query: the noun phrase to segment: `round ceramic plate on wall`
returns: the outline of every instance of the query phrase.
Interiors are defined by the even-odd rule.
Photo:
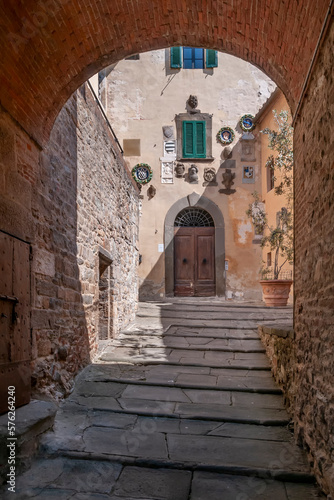
[[[255,117],[253,115],[249,114],[246,114],[241,117],[239,122],[240,124],[241,129],[246,132],[252,131],[255,127],[255,125],[254,121]]]
[[[224,127],[220,129],[217,134],[217,139],[220,143],[224,145],[232,143],[235,137],[234,130],[229,127]]]
[[[140,164],[135,165],[132,170],[132,176],[136,182],[140,183],[141,184],[146,184],[150,182],[153,176],[153,172],[151,168],[148,164],[142,163],[138,163]]]

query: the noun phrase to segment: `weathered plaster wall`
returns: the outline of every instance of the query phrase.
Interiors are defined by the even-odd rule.
[[[218,69],[174,70],[170,68],[169,53],[167,49],[140,54],[140,60],[123,60],[107,73],[106,79],[103,83],[103,96],[108,115],[121,141],[127,139],[140,139],[141,156],[126,156],[130,170],[138,162],[146,162],[153,168],[153,178],[151,182],[157,190],[155,197],[150,199],[147,193],[148,185],[143,187],[142,215],[140,219],[140,252],[143,257],[139,269],[141,298],[163,297],[165,290],[165,272],[173,272],[165,269],[164,255],[158,251],[158,245],[164,243],[164,223],[167,212],[175,202],[194,192],[213,201],[222,212],[225,223],[226,258],[229,262],[229,268],[227,272],[226,289],[236,297],[244,297],[248,299],[261,299],[258,271],[261,261],[261,250],[259,245],[253,243],[253,227],[245,213],[253,199],[251,194],[254,190],[261,191],[259,146],[255,148],[255,162],[241,161],[242,156],[240,139],[243,133],[238,124],[240,117],[246,113],[256,113],[275,88],[274,83],[259,70],[246,62],[226,54],[218,53]],[[212,114],[212,160],[195,160],[183,161],[187,171],[191,164],[195,163],[200,171],[198,184],[190,184],[186,178],[174,178],[172,183],[162,183],[160,158],[164,157],[163,148],[163,126],[173,126],[176,140],[175,114],[186,113],[186,102],[190,94],[198,96],[198,107],[202,113]],[[236,175],[233,187],[237,192],[229,195],[218,193],[223,188],[222,179],[226,166],[223,154],[224,148],[216,139],[217,132],[224,125],[232,127],[236,132],[236,137],[231,146],[235,168],[231,169]],[[203,186],[203,174],[206,167],[213,167],[217,173],[217,186]],[[242,183],[242,166],[248,165],[255,167],[255,184]],[[260,132],[256,129],[253,133],[257,139]]]
[[[301,111],[295,126],[294,140],[295,150],[295,330],[296,337],[295,346],[296,353],[295,382],[297,388],[294,406],[294,415],[298,436],[309,451],[315,466],[318,477],[325,490],[334,497],[334,394],[333,389],[334,361],[334,260],[333,256],[334,242],[334,108],[333,73],[334,45],[334,24],[332,23],[319,55]]]
[[[32,260],[31,264],[32,310],[31,316],[33,385],[36,389],[57,398],[70,390],[74,375],[95,354],[98,333],[99,263],[98,252],[100,247],[111,256],[111,302],[114,333],[133,318],[137,297],[137,278],[136,271],[138,254],[137,241],[138,193],[108,128],[87,86],[83,86],[68,102],[58,117],[47,148],[41,153],[23,131],[2,111],[0,119],[0,201],[1,229],[32,243]]]
[[[259,138],[261,146],[261,165],[262,187],[262,199],[265,204],[265,208],[268,218],[268,224],[272,227],[276,227],[276,215],[286,204],[286,197],[283,195],[276,195],[274,189],[268,190],[268,174],[266,166],[267,159],[270,155],[275,154],[268,146],[269,139],[267,134],[260,134]],[[261,115],[258,126],[261,131],[267,128],[274,130],[278,129],[276,121],[273,112],[275,109],[279,114],[282,110],[289,112],[290,122],[292,121],[291,111],[283,94],[278,90],[277,96]],[[293,277],[293,266],[286,262],[281,270],[284,272],[290,272]],[[271,249],[267,246],[262,249],[262,259],[265,264],[267,263],[267,254]],[[282,178],[279,172],[275,172],[276,181],[275,185],[279,184]],[[293,286],[292,286],[289,297],[288,303],[293,304]],[[279,257],[279,265],[283,264],[285,258]],[[274,252],[271,252],[273,264],[274,258]]]

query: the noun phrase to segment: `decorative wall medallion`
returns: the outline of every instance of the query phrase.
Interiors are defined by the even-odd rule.
[[[224,145],[232,143],[235,137],[235,135],[233,129],[229,127],[224,127],[220,129],[217,134],[217,139],[220,143]]]
[[[225,173],[223,174],[223,178],[222,182],[225,187],[225,189],[220,189],[219,192],[222,193],[226,194],[228,195],[236,192],[236,190],[231,188],[234,183],[234,181],[236,174],[231,172],[231,170],[230,169],[226,169]]]
[[[188,179],[189,183],[198,183],[198,169],[196,165],[194,164],[193,164],[189,167],[188,172]]]
[[[172,161],[169,162],[163,161],[161,163],[161,183],[169,184],[173,183],[173,174],[174,162]]]
[[[203,186],[217,186],[218,184],[216,181],[216,172],[214,168],[205,168],[204,171],[203,177],[204,179]]]
[[[246,132],[252,131],[255,127],[255,125],[254,121],[255,117],[253,115],[249,114],[244,114],[240,119],[239,123],[242,130]]]
[[[185,167],[183,163],[177,163],[176,168],[175,166],[175,171],[176,177],[180,178],[184,177],[185,171]]]
[[[255,181],[255,170],[254,166],[243,166],[243,171],[242,182],[245,183],[254,183]]]
[[[134,166],[132,170],[132,176],[137,183],[142,184],[146,184],[150,182],[153,176],[153,172],[151,168],[148,164],[144,163],[140,163]]]

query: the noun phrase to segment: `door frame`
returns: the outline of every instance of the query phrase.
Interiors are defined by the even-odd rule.
[[[216,296],[225,296],[225,227],[223,214],[217,205],[209,199],[194,192],[193,193],[179,200],[173,204],[167,213],[165,220],[164,233],[165,255],[165,292],[166,296],[174,296],[174,226],[175,218],[182,209],[191,207],[196,208],[201,208],[207,211],[213,218],[215,225],[215,262],[216,284]]]

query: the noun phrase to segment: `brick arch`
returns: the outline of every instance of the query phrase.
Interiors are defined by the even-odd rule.
[[[121,0],[114,2],[107,0],[84,0],[77,2],[66,0],[26,1],[18,7],[10,0],[1,4],[0,17],[3,23],[0,32],[0,39],[3,50],[0,64],[1,104],[22,125],[24,129],[42,145],[46,142],[55,119],[62,107],[74,90],[97,71],[131,54],[176,45],[202,46],[226,52],[239,57],[257,66],[276,82],[286,96],[292,111],[295,110],[317,42],[328,5],[328,0],[319,0],[314,11],[314,0],[291,0],[285,3],[280,0],[217,0],[186,0],[181,3],[157,0]]]

